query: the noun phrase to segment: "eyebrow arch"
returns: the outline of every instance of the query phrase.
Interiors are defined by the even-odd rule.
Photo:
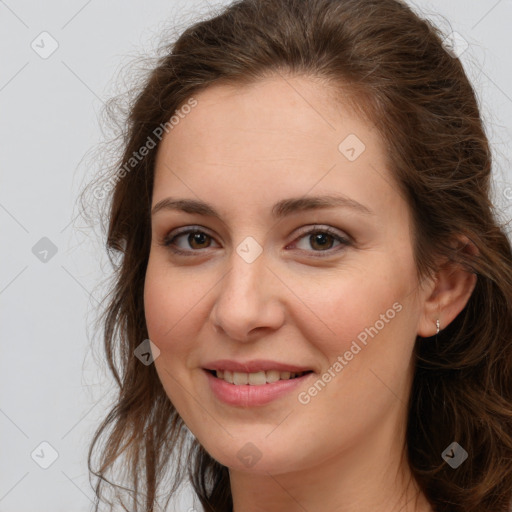
[[[374,215],[374,212],[360,203],[343,195],[324,195],[320,196],[311,196],[285,199],[278,202],[272,207],[272,214],[275,219],[283,218],[294,213],[303,211],[336,207],[342,207],[349,208],[366,215]],[[160,201],[152,208],[151,215],[163,210],[177,210],[192,214],[197,214],[221,219],[221,215],[216,211],[214,207],[200,200],[190,199],[176,199],[169,197]]]

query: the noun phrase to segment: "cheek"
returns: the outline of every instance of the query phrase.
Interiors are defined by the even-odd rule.
[[[166,293],[167,287],[164,281],[156,278],[154,274],[148,268],[144,288],[144,304],[145,316],[149,337],[153,341],[160,347],[161,343],[164,338],[165,332],[170,330],[175,322],[173,312],[175,311],[173,301],[173,294]]]
[[[201,298],[196,285],[192,284],[182,273],[173,271],[165,263],[150,257],[146,273],[144,289],[144,302],[145,316],[149,337],[162,351],[173,350],[181,346],[174,340],[186,339],[183,330],[185,326],[196,325],[187,321],[191,315],[197,314],[197,306]]]
[[[197,303],[194,293],[194,287],[182,280],[179,273],[170,271],[168,265],[150,257],[146,273],[144,288],[144,306],[146,323],[149,339],[161,350],[154,362],[156,370],[167,395],[173,404],[181,413],[186,407],[186,401],[182,389],[183,382],[188,382],[187,359],[192,348],[191,343],[186,343],[186,340],[194,340],[195,336],[190,329],[198,323],[190,321],[192,315],[197,313],[197,309],[192,307]]]
[[[405,309],[404,292],[405,272],[399,277],[391,265],[373,266],[370,270],[352,267],[323,277],[313,282],[309,280],[296,281],[294,290],[306,307],[297,308],[303,313],[297,315],[296,322],[300,322],[301,328],[308,340],[316,340],[321,351],[331,358],[349,350],[353,341],[359,339],[363,344],[366,339],[372,339],[367,330],[376,333],[370,328],[376,324],[380,339],[384,333],[389,333],[400,325],[400,316]]]

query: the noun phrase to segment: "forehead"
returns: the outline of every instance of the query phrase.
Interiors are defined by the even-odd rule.
[[[260,157],[275,155],[280,157],[286,152],[299,155],[309,153],[313,146],[321,146],[323,152],[330,150],[333,155],[338,156],[338,145],[345,132],[357,133],[362,138],[368,139],[368,131],[372,129],[371,125],[356,115],[351,106],[348,90],[345,102],[341,90],[336,91],[336,97],[332,87],[321,81],[305,77],[277,77],[273,76],[248,84],[215,84],[195,95],[197,106],[165,137],[172,140],[162,146],[177,146],[184,142],[190,145],[200,145],[203,154],[210,149],[214,150],[217,157],[226,153],[236,157],[235,150],[242,149],[244,159],[256,151]],[[306,139],[309,144],[301,145]]]
[[[349,102],[324,83],[303,77],[273,77],[247,85],[225,84],[213,85],[193,96],[198,103],[164,137],[159,147],[156,165],[154,204],[168,193],[203,197],[214,192],[220,203],[227,201],[236,206],[236,197],[263,203],[267,200],[306,194],[310,191],[317,193],[341,192],[362,203],[379,204],[384,208],[396,190],[386,164],[387,157],[382,139],[372,124],[355,113]]]

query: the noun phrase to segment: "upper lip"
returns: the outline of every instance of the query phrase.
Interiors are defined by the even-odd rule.
[[[313,371],[310,367],[301,366],[269,360],[265,360],[261,359],[246,361],[245,362],[232,360],[223,359],[210,362],[205,364],[202,368],[209,370],[225,370],[234,372],[249,373],[253,373],[263,371],[269,371],[274,370],[282,372],[296,372]]]

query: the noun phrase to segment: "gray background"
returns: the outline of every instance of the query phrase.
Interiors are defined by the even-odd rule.
[[[104,367],[97,333],[90,332],[95,309],[102,297],[102,281],[110,272],[98,233],[91,232],[79,218],[76,202],[81,187],[98,170],[87,156],[102,138],[99,115],[104,102],[116,91],[124,90],[118,73],[138,56],[153,52],[161,40],[162,30],[176,22],[183,24],[211,8],[214,3],[154,0],[149,2],[84,0],[35,2],[10,0],[0,3],[0,168],[2,172],[0,207],[2,265],[0,272],[0,323],[2,348],[0,362],[0,512],[89,511],[93,494],[87,477],[86,454],[93,430],[105,413],[114,386]],[[510,169],[512,117],[512,63],[510,59],[512,6],[511,0],[416,0],[413,4],[447,33],[458,31],[470,46],[460,57],[476,89],[495,156],[494,200],[506,220],[512,213],[512,174]],[[195,503],[186,491],[182,501],[170,509],[186,511]],[[52,449],[40,443],[49,443],[58,456],[46,470],[39,465],[52,462]],[[59,47],[50,55],[52,44]]]

